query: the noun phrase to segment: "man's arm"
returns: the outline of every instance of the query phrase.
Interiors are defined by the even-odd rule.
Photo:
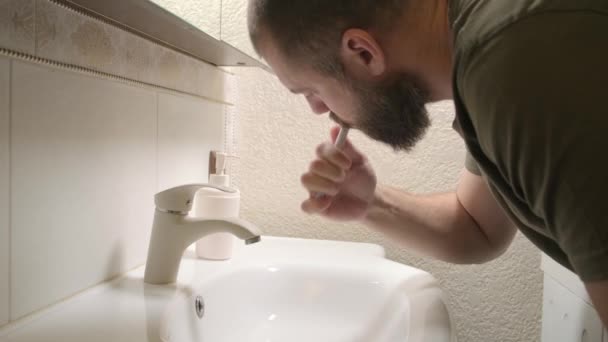
[[[586,283],[586,287],[588,292],[597,311],[605,327],[608,327],[608,281],[601,281],[599,282],[592,282]]]
[[[572,267],[585,284],[604,325],[608,324],[608,220],[606,198],[608,187],[608,155],[605,150],[608,119],[603,103],[606,98],[606,80],[608,76],[608,17],[603,13],[588,10],[555,12],[532,16],[511,25],[475,50],[475,57],[460,68],[460,94],[470,113],[484,113],[476,116],[475,125],[480,150],[491,156],[497,172],[510,184],[519,198],[527,204],[532,214],[541,220],[556,243],[565,252]]]
[[[310,193],[310,197],[302,203],[302,209],[309,214],[317,214],[330,219],[344,221],[359,220],[388,236],[404,247],[414,252],[454,263],[482,263],[495,258],[504,252],[512,240],[516,230],[497,203],[484,180],[466,169],[463,172],[456,192],[434,195],[414,195],[395,189],[376,185],[376,177],[368,160],[348,139],[340,150],[333,145],[340,127],[334,127],[331,132],[332,141],[321,144],[317,149],[317,159],[311,162],[308,172],[302,175],[302,184]],[[319,192],[325,196],[316,196]]]
[[[486,183],[482,178],[464,169],[456,192],[434,195],[413,195],[396,189],[379,186],[375,194],[375,199],[364,220],[366,224],[388,236],[404,247],[415,252],[449,262],[462,264],[487,262],[501,255],[510,244],[517,230],[495,200]]]

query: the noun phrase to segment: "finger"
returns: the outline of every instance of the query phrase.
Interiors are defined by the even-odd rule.
[[[351,141],[347,138],[344,143],[344,144],[340,149],[351,161],[353,163],[358,163],[366,159],[364,156],[357,148],[355,148]],[[330,131],[330,135],[332,143],[335,143],[339,134],[341,127],[339,126],[334,126]]]
[[[312,194],[310,195],[312,196],[301,204],[301,208],[305,213],[312,214],[316,214],[321,213],[327,210],[327,209],[331,204],[333,197],[325,195],[324,196],[316,197]]]
[[[316,152],[318,157],[327,161],[342,169],[349,169],[352,163],[351,159],[343,152],[330,143],[325,143],[318,146]]]
[[[318,159],[311,163],[309,168],[310,172],[335,182],[343,182],[346,176],[346,172],[342,169],[332,164],[331,164],[324,160]]]
[[[311,173],[307,173],[301,176],[301,181],[302,185],[310,192],[316,192],[333,196],[339,192],[339,185],[334,182]]]

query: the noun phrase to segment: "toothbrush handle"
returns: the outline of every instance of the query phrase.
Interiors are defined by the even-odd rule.
[[[345,143],[349,132],[349,128],[345,127],[341,127],[340,131],[337,137],[334,145],[339,149],[342,149]]]

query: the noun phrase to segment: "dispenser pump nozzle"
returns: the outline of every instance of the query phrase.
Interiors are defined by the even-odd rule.
[[[229,187],[230,185],[230,177],[226,174],[226,170],[228,158],[238,158],[237,156],[231,155],[225,152],[217,151],[213,151],[211,156],[215,164],[215,168],[211,167],[209,178],[209,183],[213,185]]]
[[[229,156],[224,152],[216,152],[216,168],[215,173],[218,175],[225,175],[227,158]]]

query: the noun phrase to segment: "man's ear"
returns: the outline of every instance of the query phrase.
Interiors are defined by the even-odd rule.
[[[345,68],[348,72],[357,76],[358,78],[365,79],[375,78],[384,74],[387,68],[384,52],[374,37],[366,31],[359,29],[349,29],[342,35],[341,50],[341,57]]]

